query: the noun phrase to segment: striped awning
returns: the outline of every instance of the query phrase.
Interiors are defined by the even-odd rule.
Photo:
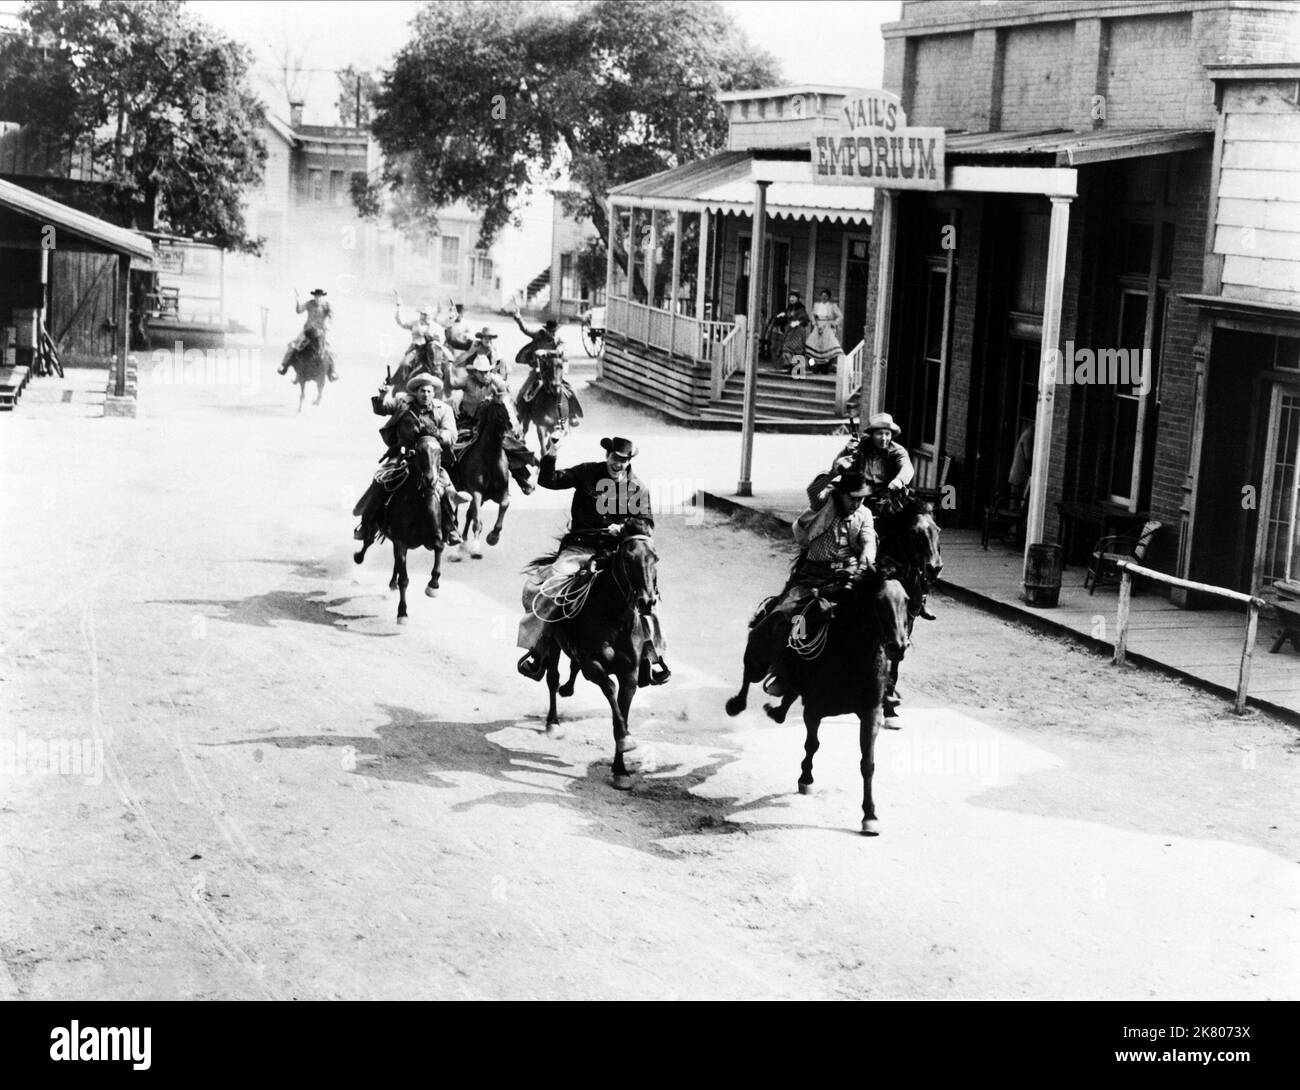
[[[870,224],[875,190],[868,187],[820,185],[812,182],[809,160],[761,158],[749,151],[728,151],[611,189],[608,196],[612,205],[680,211],[703,211],[736,214],[752,214],[755,181],[768,180],[767,211],[771,217],[801,220],[828,220],[834,222]]]

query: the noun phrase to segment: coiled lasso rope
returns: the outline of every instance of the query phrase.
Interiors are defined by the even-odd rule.
[[[543,582],[533,600],[530,610],[535,617],[544,622],[552,623],[558,620],[569,620],[578,615],[583,608],[595,581],[594,575],[578,584],[574,574],[562,574],[553,576]],[[544,616],[538,609],[539,604],[543,599],[552,604],[555,609],[546,611],[552,615]]]
[[[827,644],[830,626],[828,620],[812,637],[804,638],[796,634],[801,631],[806,631],[806,616],[818,603],[818,599],[814,598],[794,618],[787,644],[795,653],[806,660],[813,660],[820,656]]]

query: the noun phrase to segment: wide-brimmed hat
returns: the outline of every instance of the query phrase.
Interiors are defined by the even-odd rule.
[[[608,452],[630,460],[638,454],[638,448],[631,440],[620,437],[609,437],[600,439],[600,446]]]
[[[436,311],[436,307],[432,304],[429,303],[419,304],[418,313],[422,315],[433,315]]]
[[[327,291],[323,289],[314,289],[310,294],[313,296],[323,296],[327,295]]]
[[[887,413],[878,413],[869,418],[863,430],[863,434],[868,434],[872,431],[886,429],[894,436],[901,434],[901,429],[894,421],[891,415]]]
[[[475,340],[481,340],[494,339],[498,337],[498,334],[494,333],[488,327],[484,327],[475,334]]]
[[[491,371],[492,367],[488,360],[481,356],[475,356],[473,360],[468,364],[468,370],[479,373],[487,373]]]
[[[853,471],[848,471],[835,478],[833,486],[837,492],[850,497],[866,497],[870,492],[870,488],[863,474]]]
[[[422,373],[410,379],[406,385],[406,391],[413,395],[421,388],[427,386],[436,386],[436,381],[433,376],[426,373]]]
[[[557,320],[553,318],[545,320],[544,324],[544,328],[549,331],[553,331],[557,329],[559,324]]]

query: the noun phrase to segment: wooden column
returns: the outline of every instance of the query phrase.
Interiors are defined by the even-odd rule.
[[[611,199],[607,206],[608,237],[607,242],[607,258],[606,303],[607,307],[610,299],[614,298],[613,288],[615,261],[615,249],[620,213],[618,208]]]
[[[880,242],[877,276],[877,302],[870,356],[864,363],[862,391],[861,419],[864,423],[871,415],[883,411],[887,373],[896,243],[896,212],[897,196],[892,190],[880,190],[878,222],[873,226],[873,231],[878,231]]]
[[[818,240],[818,221],[814,219],[809,221],[808,252],[806,266],[806,280],[805,297],[808,301],[809,312],[817,300],[815,279],[816,273],[816,259]]]
[[[120,254],[117,259],[117,271],[118,275],[116,304],[114,309],[116,325],[113,336],[115,360],[114,391],[116,397],[125,397],[127,390],[127,358],[129,342],[130,323],[129,276],[131,260],[128,254]]]
[[[1026,520],[1024,575],[1028,575],[1030,545],[1041,543],[1046,507],[1054,407],[1054,394],[1060,368],[1060,326],[1069,220],[1070,198],[1052,196],[1042,333],[1038,396],[1030,491]]]
[[[754,320],[759,311],[759,303],[763,280],[763,262],[766,228],[766,197],[768,181],[758,180],[756,184],[753,216],[746,344],[746,367],[743,411],[741,467],[737,490],[738,496],[747,497],[753,495],[751,478],[753,437],[755,424],[759,344],[762,334],[762,322]]]
[[[656,214],[654,209],[648,209],[649,219],[648,241],[644,273],[646,280],[647,295],[646,306],[652,310],[655,306],[655,290],[657,245],[658,245]],[[647,326],[646,337],[648,344],[649,330]]]
[[[702,323],[705,318],[705,305],[708,264],[709,228],[711,215],[707,209],[702,209],[700,213],[700,220],[696,292],[696,319]]]
[[[675,346],[675,329],[677,313],[677,300],[680,278],[683,217],[681,210],[674,210],[673,228],[674,238],[670,293],[668,355],[671,362]]]

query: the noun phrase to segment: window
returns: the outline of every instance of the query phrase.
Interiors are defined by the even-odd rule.
[[[564,252],[561,256],[561,299],[575,299],[577,295],[573,269],[574,263],[574,254]]]
[[[441,265],[440,278],[443,284],[450,285],[458,285],[460,276],[460,238],[456,236],[443,236],[441,240]]]
[[[344,181],[345,173],[341,170],[330,170],[329,193],[330,203],[336,206],[340,206],[344,204],[346,196]]]
[[[323,171],[319,169],[308,169],[308,196],[310,200],[319,202],[324,200],[324,182]]]
[[[469,266],[469,285],[472,289],[476,286],[485,291],[490,290],[494,279],[494,264],[492,259],[485,250],[477,250],[471,254]]]

